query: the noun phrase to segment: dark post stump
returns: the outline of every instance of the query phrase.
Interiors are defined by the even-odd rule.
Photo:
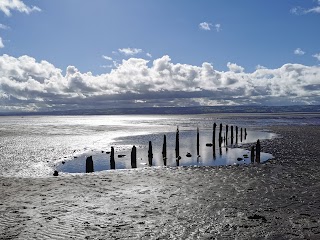
[[[236,126],[236,145],[238,142],[238,126]]]
[[[241,143],[243,140],[243,129],[241,127],[241,131],[240,135]]]
[[[176,137],[176,143],[175,147],[176,159],[179,159],[180,158],[179,149],[179,129],[177,126]]]
[[[166,135],[164,135],[163,144],[162,153],[164,165],[164,166],[168,165],[166,164],[167,160],[167,146],[166,139]]]
[[[234,139],[233,132],[233,126],[231,126],[231,143],[233,146],[233,137]]]
[[[134,145],[131,152],[131,167],[133,168],[137,168],[137,159],[136,148]]]
[[[256,149],[256,162],[259,163],[260,163],[260,155],[261,147],[259,139],[257,140]]]
[[[197,128],[197,156],[199,156],[199,143],[200,145],[199,140],[199,128]]]
[[[220,127],[219,131],[220,135],[222,133],[222,129],[223,127],[222,123],[220,123]]]
[[[213,131],[212,142],[214,146],[215,144],[215,137],[216,133],[215,135],[216,129],[217,124],[215,122],[213,125]]]
[[[95,171],[94,170],[92,156],[90,156],[86,158],[86,173],[90,173]]]
[[[149,145],[148,156],[148,160],[149,166],[152,166],[153,153],[152,150],[152,143],[153,142],[149,141]]]
[[[229,128],[227,124],[226,127],[226,143],[227,145],[228,134],[228,130]]]
[[[115,169],[115,164],[114,151],[114,147],[111,147],[110,160],[110,169]]]
[[[254,163],[255,154],[254,151],[255,153],[255,148],[253,145],[251,148],[251,163]]]

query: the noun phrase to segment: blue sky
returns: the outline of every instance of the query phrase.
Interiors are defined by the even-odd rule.
[[[20,110],[25,111],[50,110],[79,107],[82,101],[90,108],[98,99],[104,103],[117,101],[118,106],[175,106],[188,105],[259,104],[267,105],[282,104],[319,104],[320,25],[320,1],[308,0],[296,0],[288,1],[270,0],[266,1],[258,0],[200,0],[196,1],[176,0],[151,1],[147,0],[95,0],[91,1],[73,0],[14,0],[0,0],[0,53],[2,60],[11,63],[0,67],[2,111]],[[175,93],[180,96],[179,92],[192,93],[190,97],[174,97]],[[211,74],[206,72],[211,65]]]

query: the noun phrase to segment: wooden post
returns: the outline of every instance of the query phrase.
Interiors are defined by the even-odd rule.
[[[236,145],[238,142],[238,126],[236,126]]]
[[[179,159],[180,158],[179,149],[179,129],[177,126],[176,137],[176,143],[175,147],[176,159]]]
[[[233,132],[233,126],[231,126],[231,143],[233,146],[233,137],[234,139]]]
[[[95,171],[94,170],[92,156],[90,156],[86,158],[86,173],[90,173]]]
[[[251,148],[251,163],[254,163],[255,154],[254,151],[255,153],[255,148],[253,145]]]
[[[213,131],[212,142],[214,147],[215,145],[215,137],[216,133],[215,135],[216,129],[217,124],[215,122],[213,125]]]
[[[225,133],[226,137],[226,145],[228,145],[228,131],[229,127],[230,126],[226,125],[226,135]]]
[[[200,145],[199,140],[199,129],[197,126],[197,156],[201,156],[199,154],[199,143]]]
[[[149,166],[152,166],[153,153],[152,150],[152,143],[153,142],[149,141],[149,145],[148,156],[148,160]]]
[[[243,139],[243,129],[241,127],[241,132],[240,136],[242,136],[240,138],[242,143]]]
[[[111,147],[110,160],[110,169],[115,169],[115,164],[114,151],[114,147]]]
[[[220,127],[219,131],[220,135],[222,133],[222,129],[223,127],[222,123],[220,123]]]
[[[256,162],[259,163],[260,163],[260,155],[261,147],[259,139],[257,140],[256,149]]]
[[[133,168],[137,168],[137,159],[136,152],[136,148],[134,145],[131,152],[131,167]]]
[[[164,165],[165,167],[167,164],[167,146],[166,139],[166,135],[164,135],[163,144],[162,153]]]
[[[244,134],[244,138],[246,141],[247,133],[247,129],[245,127],[244,131],[245,135]]]

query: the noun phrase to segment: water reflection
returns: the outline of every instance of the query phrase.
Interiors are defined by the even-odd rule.
[[[246,164],[251,163],[251,153],[250,151],[239,148],[240,144],[251,143],[255,142],[259,139],[271,139],[276,134],[266,132],[250,131],[241,128],[238,135],[238,127],[235,128],[235,136],[233,126],[224,130],[220,127],[218,136],[215,136],[215,130],[201,129],[179,131],[179,129],[175,132],[170,132],[164,135],[160,134],[141,135],[119,138],[115,146],[110,151],[114,151],[115,159],[111,159],[109,150],[88,151],[84,154],[76,156],[71,160],[65,162],[57,166],[58,171],[73,173],[85,172],[86,160],[87,156],[93,156],[94,170],[99,171],[113,169],[127,169],[132,168],[131,155],[131,150],[133,145],[137,146],[136,150],[136,167],[157,166],[212,166],[223,165]],[[273,156],[267,153],[261,153],[260,161],[264,162]]]

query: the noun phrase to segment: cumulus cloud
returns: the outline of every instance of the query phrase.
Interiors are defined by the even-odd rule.
[[[35,11],[41,11],[41,9],[39,7],[33,6],[30,7],[24,4],[24,2],[20,0],[1,0],[0,3],[0,11],[1,11],[7,16],[12,16],[11,11],[17,11],[22,12],[28,14]]]
[[[303,8],[299,6],[297,7],[295,7],[290,10],[291,13],[294,14],[299,15],[311,13],[320,13],[320,6],[315,6],[311,8],[307,9]],[[320,1],[317,1],[318,5],[320,5]]]
[[[215,24],[216,31],[219,32],[220,32],[221,28],[221,24],[217,23],[219,24]]]
[[[313,57],[315,57],[319,62],[320,60],[320,53],[316,53],[318,54],[314,54]]]
[[[5,25],[0,23],[0,29],[6,30],[10,28],[9,27]]]
[[[142,49],[134,48],[121,48],[123,49],[118,49],[120,53],[121,53],[127,56],[132,56],[140,53],[143,52]]]
[[[146,53],[146,56],[150,58],[152,58],[152,55],[150,53]]]
[[[300,48],[298,48],[294,50],[294,54],[297,55],[303,55],[306,53]]]
[[[92,109],[114,107],[147,106],[196,106],[230,104],[234,105],[249,104],[288,104],[294,102],[313,104],[320,104],[320,66],[307,66],[299,64],[286,64],[277,69],[257,68],[254,72],[248,73],[244,72],[244,68],[234,63],[227,63],[229,71],[217,71],[212,64],[205,62],[199,66],[172,62],[170,57],[166,55],[151,62],[141,58],[130,58],[119,63],[110,73],[95,75],[90,72],[82,73],[74,66],[68,66],[65,72],[46,61],[36,61],[33,57],[23,56],[17,58],[4,54],[0,58],[0,110],[4,111],[25,110],[23,111],[38,110]]]
[[[106,60],[111,61],[113,60],[113,58],[105,55],[102,55],[102,58]]]
[[[199,24],[199,27],[201,30],[210,31],[211,29],[212,24],[207,22],[203,22]]]
[[[3,48],[4,48],[4,46],[1,36],[0,38],[0,49]]]

